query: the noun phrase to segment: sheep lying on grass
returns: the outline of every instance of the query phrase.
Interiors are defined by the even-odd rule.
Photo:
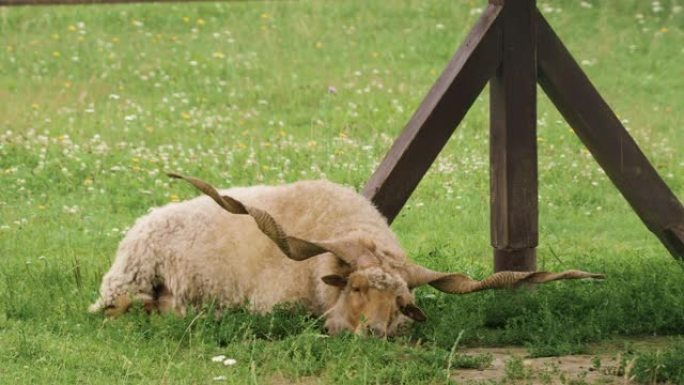
[[[208,195],[158,208],[138,220],[121,242],[113,265],[103,279],[99,298],[90,308],[91,312],[103,311],[110,317],[125,312],[134,300],[142,301],[145,309],[183,313],[187,306],[213,300],[220,308],[246,304],[255,312],[267,312],[279,303],[300,302],[313,312],[326,318],[325,327],[332,335],[344,330],[381,336],[394,334],[399,324],[410,319],[423,322],[427,316],[414,304],[412,290],[421,285],[428,284],[445,293],[463,294],[486,289],[507,288],[562,279],[601,278],[601,275],[572,270],[560,273],[536,272],[499,272],[479,282],[462,274],[437,272],[410,262],[383,217],[368,200],[350,189],[325,181],[306,181],[280,186],[260,186],[235,188],[218,192],[208,184],[195,178],[169,174],[176,178],[184,179]]]

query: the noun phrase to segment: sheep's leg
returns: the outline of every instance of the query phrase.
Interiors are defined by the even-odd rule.
[[[157,301],[150,295],[143,293],[139,293],[132,296],[128,294],[123,294],[116,297],[111,305],[104,308],[104,315],[110,318],[117,317],[128,311],[133,304],[137,302],[142,303],[143,309],[149,313],[157,309]]]
[[[120,316],[127,311],[136,302],[140,302],[145,312],[150,313],[154,312],[159,313],[170,313],[183,314],[176,307],[172,293],[163,285],[155,288],[154,297],[144,293],[139,293],[133,296],[126,294],[121,295],[115,298],[112,305],[110,305],[104,309],[104,315],[111,318]]]
[[[104,311],[105,316],[110,318],[117,317],[121,315],[127,311],[130,307],[132,303],[131,297],[127,294],[118,296],[114,299],[113,303],[105,308]]]
[[[106,315],[113,316],[120,315],[130,308],[133,301],[141,301],[146,308],[153,306],[151,302],[155,301],[155,286],[161,284],[157,271],[156,256],[151,248],[143,242],[127,242],[123,240],[114,263],[103,279],[100,289],[100,298],[88,309],[93,313],[104,311]]]
[[[128,275],[110,271],[104,278],[100,291],[100,298],[88,308],[91,313],[97,313],[103,311],[108,316],[117,316],[127,311],[134,302],[141,302],[145,308],[150,307],[155,300],[155,295],[152,282],[152,278],[148,279],[143,278],[139,275],[133,274],[132,277]]]

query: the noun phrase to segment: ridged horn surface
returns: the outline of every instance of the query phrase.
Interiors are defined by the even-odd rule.
[[[288,236],[281,225],[267,212],[259,208],[246,205],[236,199],[226,195],[222,195],[211,185],[197,178],[173,173],[166,174],[173,178],[184,180],[192,185],[210,197],[220,206],[230,213],[249,215],[254,219],[259,229],[274,242],[287,257],[294,260],[301,261],[326,252],[333,251],[314,242],[310,242],[299,238]]]
[[[480,281],[471,278],[464,274],[458,273],[445,273],[433,271],[418,265],[412,265],[407,270],[407,280],[409,287],[413,288],[421,285],[428,284],[441,291],[452,294],[464,294],[484,290],[514,288],[527,284],[540,284],[558,280],[592,278],[602,279],[605,275],[575,270],[569,270],[557,273],[551,272],[518,272],[506,271],[496,273]]]

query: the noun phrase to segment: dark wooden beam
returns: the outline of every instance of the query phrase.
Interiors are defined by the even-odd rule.
[[[497,5],[489,5],[425,98],[364,188],[363,194],[374,202],[380,211],[391,223],[399,212],[455,129],[499,65],[501,58],[501,30],[496,26],[501,7]]]
[[[536,65],[536,0],[507,0],[500,15],[503,40],[503,51],[502,62],[490,84],[490,129],[491,243],[494,248],[494,271],[536,271],[535,249],[538,243],[538,183],[536,129],[537,70]]]
[[[673,256],[684,259],[684,209],[676,197],[660,177],[614,113],[603,99],[541,14],[537,12],[539,82],[546,93],[615,185],[648,228],[660,239]]]

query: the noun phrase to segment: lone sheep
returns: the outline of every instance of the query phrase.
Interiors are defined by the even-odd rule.
[[[325,327],[332,335],[344,330],[383,336],[394,334],[398,325],[410,319],[423,322],[427,316],[414,304],[412,290],[426,283],[445,293],[462,294],[486,289],[507,288],[562,279],[601,278],[601,275],[572,270],[560,273],[536,272],[499,272],[479,282],[462,274],[437,272],[410,262],[384,218],[368,200],[350,189],[325,181],[304,181],[286,185],[243,187],[219,191],[197,178],[168,174],[175,178],[184,179],[208,195],[158,208],[138,220],[121,242],[113,265],[103,279],[99,298],[90,308],[91,312],[104,311],[108,317],[124,313],[135,299],[143,302],[145,309],[183,313],[187,306],[214,300],[220,308],[246,304],[255,312],[267,312],[277,304],[288,302],[302,302],[311,312],[326,317]]]

